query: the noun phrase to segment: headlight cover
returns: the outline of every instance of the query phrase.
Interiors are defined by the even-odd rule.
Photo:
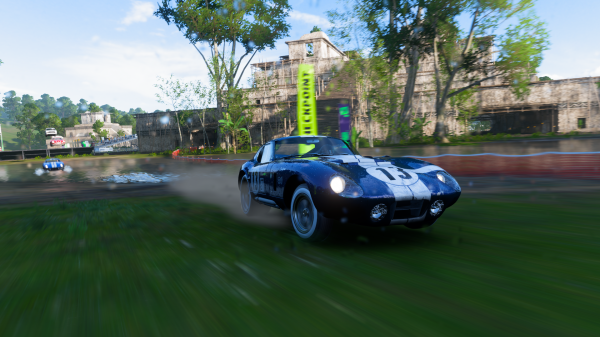
[[[438,171],[436,175],[438,179],[439,180],[452,188],[458,192],[462,190],[457,182],[451,175],[444,171]]]
[[[330,182],[330,186],[333,191],[339,195],[343,197],[350,198],[357,198],[363,196],[363,191],[361,187],[351,179],[342,175],[336,174],[331,177]]]
[[[340,176],[335,176],[331,178],[330,182],[330,186],[333,191],[338,194],[344,191],[345,187],[346,184],[344,179]]]

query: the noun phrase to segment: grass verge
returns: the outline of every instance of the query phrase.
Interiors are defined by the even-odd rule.
[[[191,335],[258,336],[310,335],[329,336],[521,336],[542,335],[565,336],[597,336],[600,332],[597,314],[599,296],[600,255],[597,200],[599,195],[575,195],[557,199],[552,195],[527,195],[472,199],[464,196],[431,230],[408,230],[403,227],[371,228],[356,226],[339,226],[327,243],[305,244],[288,230],[277,230],[241,223],[213,206],[191,203],[175,198],[126,199],[0,208],[0,335],[43,336],[187,336]]]

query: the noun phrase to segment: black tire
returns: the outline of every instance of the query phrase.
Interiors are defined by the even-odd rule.
[[[240,182],[240,187],[239,185],[240,192],[240,196],[241,208],[245,215],[250,216],[262,215],[268,213],[269,207],[261,204],[254,200],[250,191],[250,185],[248,180],[246,176],[243,176]]]
[[[309,190],[306,184],[302,184],[295,189],[292,199],[290,213],[293,227],[298,236],[307,241],[316,242],[321,241],[327,238],[331,230],[331,220],[324,217],[315,207]]]

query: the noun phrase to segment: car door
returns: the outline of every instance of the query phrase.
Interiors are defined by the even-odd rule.
[[[269,165],[271,164],[273,151],[272,148],[272,142],[263,146],[263,148],[257,154],[256,163],[252,169],[250,169],[251,181],[251,186],[253,194],[260,197],[269,197],[271,189],[270,187],[271,183],[269,172]]]

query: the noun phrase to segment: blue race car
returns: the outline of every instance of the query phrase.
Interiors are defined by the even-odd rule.
[[[43,165],[43,169],[46,170],[64,170],[64,164],[60,159],[54,158],[49,158],[44,161]]]
[[[320,136],[295,136],[272,140],[259,149],[253,159],[242,165],[238,177],[242,210],[247,215],[255,215],[263,212],[268,206],[289,211],[294,229],[301,238],[311,241],[318,241],[327,237],[333,221],[350,222],[370,226],[404,225],[414,229],[430,226],[451,206],[457,201],[461,193],[461,188],[454,178],[441,168],[424,161],[406,157],[400,158],[362,156],[348,143],[337,138]]]

